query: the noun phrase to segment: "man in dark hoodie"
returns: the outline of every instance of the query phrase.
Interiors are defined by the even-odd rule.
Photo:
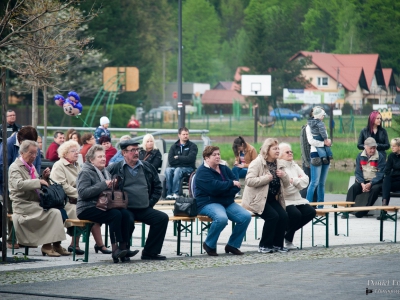
[[[171,146],[168,156],[169,167],[167,168],[165,172],[167,187],[167,195],[166,199],[170,200],[178,197],[179,188],[180,180],[184,174],[193,172],[195,168],[195,164],[198,151],[197,145],[189,141],[189,130],[185,127],[181,127],[178,131],[179,140]]]

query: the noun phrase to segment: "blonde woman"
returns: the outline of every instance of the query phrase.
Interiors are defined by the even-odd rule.
[[[245,180],[245,187],[242,200],[243,207],[252,212],[258,215],[265,220],[261,239],[258,252],[262,253],[285,252],[289,250],[283,246],[284,237],[288,222],[288,217],[285,208],[285,202],[283,196],[283,189],[288,187],[290,183],[289,177],[283,168],[278,168],[277,160],[280,153],[278,140],[273,138],[267,138],[264,142],[257,158],[250,163]]]
[[[139,153],[139,159],[147,161],[155,167],[157,171],[161,167],[162,161],[162,157],[161,153],[157,148],[155,144],[155,140],[153,136],[150,134],[146,134],[143,138],[143,142],[141,146],[142,148]]]

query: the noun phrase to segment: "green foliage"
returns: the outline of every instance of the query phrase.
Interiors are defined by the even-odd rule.
[[[348,102],[345,102],[342,108],[342,114],[345,115],[349,115],[353,109],[352,105]]]
[[[363,115],[367,115],[367,116],[372,112],[373,108],[371,103],[367,103],[363,105],[362,112]]]

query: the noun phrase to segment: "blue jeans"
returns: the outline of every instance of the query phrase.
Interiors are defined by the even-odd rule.
[[[235,176],[238,181],[241,178],[245,178],[247,174],[247,170],[249,169],[245,168],[240,168],[235,166],[235,167],[232,168],[232,172]]]
[[[223,205],[216,203],[205,205],[198,214],[209,216],[213,221],[208,232],[205,242],[210,248],[215,249],[217,248],[217,242],[221,232],[225,227],[228,223],[228,219],[236,223],[228,242],[228,246],[229,245],[235,248],[240,248],[248,226],[251,220],[251,214],[246,210],[239,205],[235,203],[233,203],[226,208]]]
[[[322,158],[323,157],[333,157],[333,154],[331,150],[331,147],[325,146],[321,147],[316,147],[317,153],[318,151],[318,156]],[[318,136],[313,136],[314,139],[320,141],[324,141],[324,139],[320,135]]]
[[[179,190],[180,181],[184,174],[193,172],[194,169],[190,167],[175,167],[177,168],[172,167],[168,167],[165,172],[167,188],[167,195],[178,194]]]
[[[309,186],[307,192],[306,199],[310,202],[312,202],[315,189],[317,188],[317,202],[324,202],[325,183],[326,181],[329,168],[329,164],[325,165],[323,164],[319,166],[315,166],[311,164],[310,165],[311,173],[311,177]]]

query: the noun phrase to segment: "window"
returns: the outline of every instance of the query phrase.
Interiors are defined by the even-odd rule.
[[[328,86],[328,77],[318,77],[317,80],[317,85],[320,86]]]

